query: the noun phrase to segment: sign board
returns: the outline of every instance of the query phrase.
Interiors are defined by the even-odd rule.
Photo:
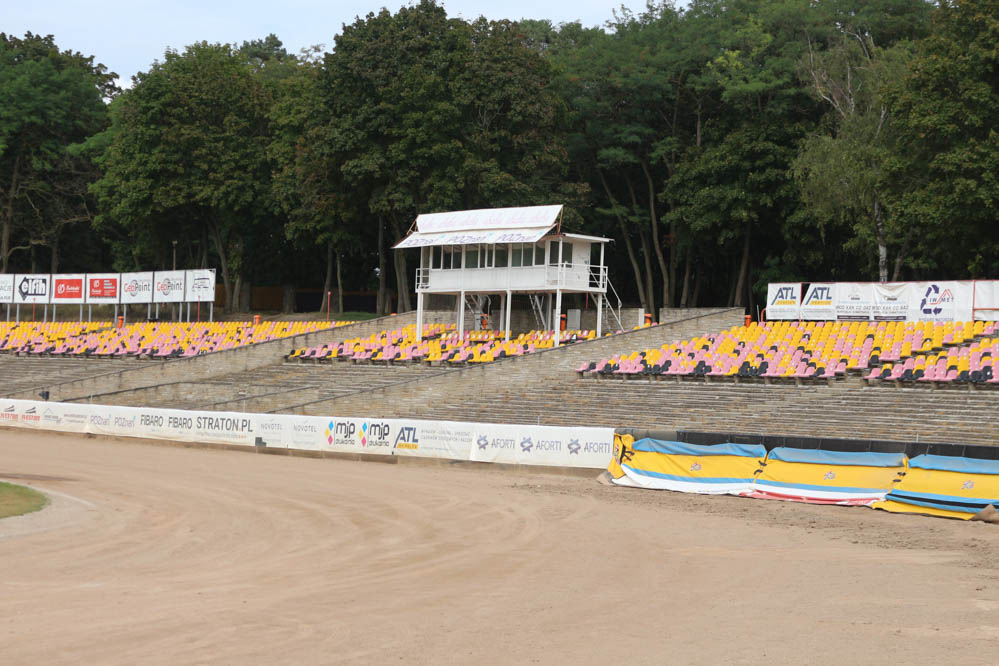
[[[870,317],[876,321],[905,321],[908,315],[911,285],[907,283],[875,283],[870,285],[872,293]]]
[[[767,318],[772,319],[786,319],[791,320],[800,318],[801,283],[769,283],[768,287],[767,304]]]
[[[137,272],[135,273],[123,273],[120,277],[120,302],[124,304],[140,303],[144,304],[152,302],[153,288],[153,272]]]
[[[49,303],[49,295],[51,283],[51,276],[47,274],[35,274],[31,275],[21,274],[14,275],[14,303],[19,304],[45,304]]]
[[[0,274],[0,304],[8,304],[13,302],[14,294],[14,274]]]
[[[612,455],[614,432],[612,428],[561,427],[395,419],[329,417],[184,410],[0,399],[0,426],[199,443],[208,443],[391,456],[409,456],[517,464],[548,465],[597,469],[606,467]]]
[[[164,271],[154,273],[153,294],[153,303],[170,303],[183,302],[185,294],[185,271]]]
[[[785,319],[861,321],[962,321],[999,319],[999,281],[993,280],[975,281],[945,281],[866,283],[811,283],[805,293],[796,316],[792,304],[794,292],[787,283],[768,284],[768,319]]]
[[[52,276],[52,286],[51,303],[56,304],[79,304],[84,302],[85,298],[85,280],[86,278],[84,274],[57,274]]]
[[[976,281],[973,286],[973,303],[974,317],[977,319],[988,320],[999,320],[999,280],[983,280],[981,281]]]
[[[215,298],[215,290],[216,282],[214,269],[200,269],[198,270],[189,270],[185,272],[185,292],[184,301],[189,302],[213,302]]]
[[[836,312],[834,304],[836,285],[832,283],[811,283],[808,288],[802,301],[800,309],[800,318],[806,320],[836,320]]]
[[[86,302],[92,304],[117,304],[119,300],[121,280],[121,275],[116,273],[94,273],[86,275]]]

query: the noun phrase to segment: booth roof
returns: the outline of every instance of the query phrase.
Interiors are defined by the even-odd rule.
[[[558,224],[563,209],[562,205],[484,209],[424,214],[417,217],[414,231],[396,245],[394,249],[441,245],[460,245],[478,243],[525,243],[536,242]]]

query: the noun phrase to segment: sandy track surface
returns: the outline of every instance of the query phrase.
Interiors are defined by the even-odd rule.
[[[304,459],[0,431],[0,478],[58,492],[67,503],[0,527],[0,658],[5,663],[575,663],[995,663],[999,637],[999,526],[895,515],[858,508],[815,507],[727,497],[702,497],[603,487],[588,479],[443,466],[433,467]]]

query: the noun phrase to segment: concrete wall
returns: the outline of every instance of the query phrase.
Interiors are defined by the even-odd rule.
[[[108,393],[177,382],[205,380],[215,376],[254,369],[278,362],[296,348],[319,345],[333,341],[337,342],[354,337],[363,337],[387,329],[399,328],[415,323],[415,311],[394,316],[378,318],[334,329],[305,334],[193,357],[143,363],[141,367],[98,375],[79,380],[55,384],[43,387],[50,391],[51,400],[72,401]],[[449,313],[432,311],[425,313],[424,323],[449,322]],[[38,388],[11,395],[18,398],[31,399],[37,394]]]
[[[557,385],[576,380],[574,371],[584,361],[597,360],[618,353],[646,348],[728,328],[742,321],[742,309],[726,309],[714,313],[695,315],[663,325],[641,329],[584,343],[574,344],[488,364],[467,367],[445,375],[352,394],[329,400],[285,408],[275,411],[304,414],[331,414],[336,416],[405,417],[419,418],[429,405],[446,404],[462,405],[485,401],[492,395],[509,387],[521,387],[529,385]]]

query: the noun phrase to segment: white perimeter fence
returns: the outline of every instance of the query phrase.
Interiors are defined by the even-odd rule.
[[[24,429],[189,442],[310,451],[406,456],[487,462],[587,468],[605,468],[611,457],[614,433],[613,428],[564,427],[414,420],[352,418],[179,410],[5,399],[0,401],[0,425]]]

